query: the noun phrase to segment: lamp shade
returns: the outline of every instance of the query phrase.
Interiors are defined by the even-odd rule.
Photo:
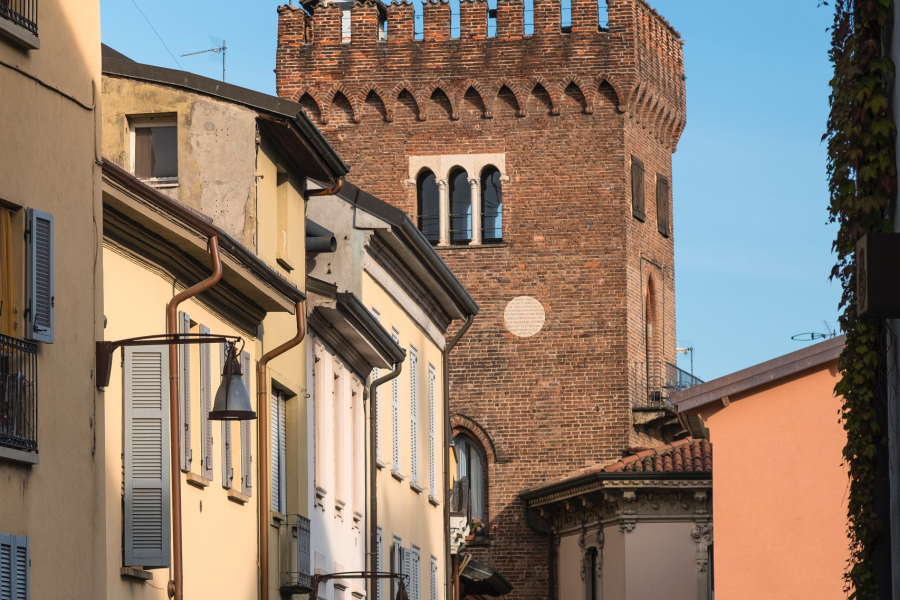
[[[213,408],[209,414],[209,420],[228,421],[238,421],[253,420],[257,418],[256,412],[252,410],[252,405],[249,393],[243,382],[240,364],[234,355],[233,350],[229,348],[229,355],[223,375],[222,382],[216,394]]]

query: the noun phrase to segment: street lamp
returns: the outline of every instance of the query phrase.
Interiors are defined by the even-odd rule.
[[[244,384],[242,371],[236,348],[236,343],[226,342],[226,349],[227,355],[222,380],[216,394],[213,408],[209,413],[209,420],[226,421],[236,421],[255,420],[257,416],[256,412],[252,410],[252,405],[248,390]]]

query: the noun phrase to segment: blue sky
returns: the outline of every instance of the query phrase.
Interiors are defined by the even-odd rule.
[[[818,0],[758,0],[754,2],[723,2],[719,0],[650,0],[684,37],[688,100],[688,124],[673,159],[675,259],[678,344],[694,348],[694,372],[705,381],[803,347],[790,336],[835,327],[840,286],[827,280],[834,258],[830,251],[835,227],[827,224],[827,189],[824,146],[819,141],[826,123],[829,68],[827,53],[831,7],[817,8]],[[207,55],[181,58],[181,54],[211,48],[209,36],[227,40],[227,82],[273,94],[278,2],[269,0],[200,2],[136,0],[184,70],[220,79],[221,63],[208,60]],[[102,40],[138,62],[179,68],[131,0],[101,0]],[[690,361],[682,356],[678,364],[687,370]]]

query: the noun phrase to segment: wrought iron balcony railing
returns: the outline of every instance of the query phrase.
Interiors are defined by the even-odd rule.
[[[34,35],[38,35],[38,27],[37,23],[38,13],[38,0],[0,0],[0,17],[4,18],[27,30]]]
[[[308,594],[311,590],[311,577],[310,520],[300,515],[286,515],[287,520],[279,526],[280,586],[281,591],[293,594]]]
[[[632,363],[630,377],[632,389],[632,407],[637,408],[673,408],[669,399],[672,393],[704,383],[700,379],[682,370],[673,364],[662,361]]]
[[[37,452],[37,344],[0,334],[0,445],[30,452]]]

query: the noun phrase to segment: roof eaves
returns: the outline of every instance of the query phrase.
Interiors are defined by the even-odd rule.
[[[841,335],[831,339],[736,372],[714,380],[674,393],[670,399],[679,412],[690,410],[735,394],[777,381],[783,378],[837,359],[840,355],[845,344],[845,336]]]

